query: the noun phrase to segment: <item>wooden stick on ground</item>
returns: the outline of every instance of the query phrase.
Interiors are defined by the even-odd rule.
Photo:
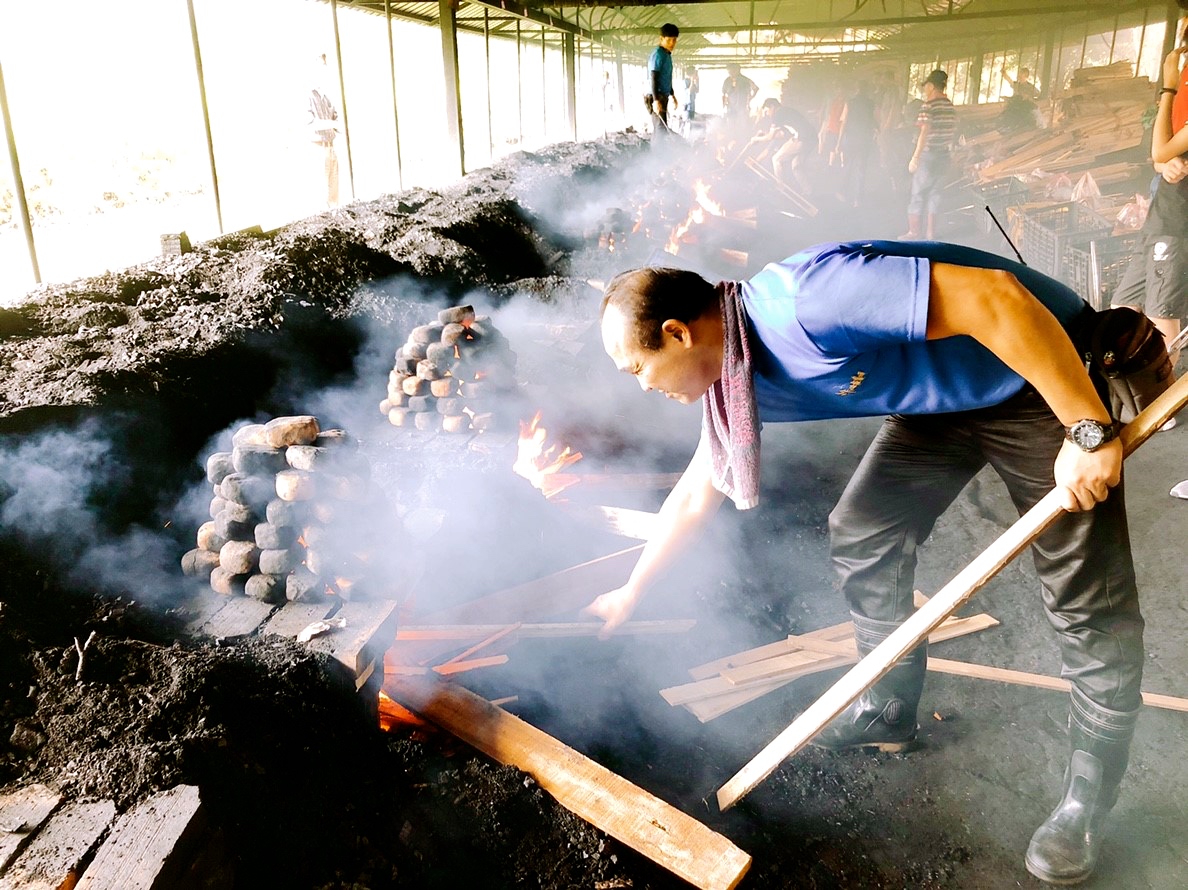
[[[385,686],[388,696],[446,729],[497,761],[520,768],[534,777],[538,784],[572,812],[699,888],[706,890],[732,890],[750,868],[751,857],[723,836],[552,737],[455,684],[421,677],[391,678]]]
[[[729,809],[778,767],[783,760],[804,748],[816,734],[891,669],[893,665],[918,645],[946,618],[967,601],[1016,556],[1027,547],[1064,512],[1058,490],[1052,490],[898,628],[838,681],[717,791],[717,798],[721,811]],[[1178,380],[1121,431],[1124,455],[1128,456],[1188,402],[1188,376]]]

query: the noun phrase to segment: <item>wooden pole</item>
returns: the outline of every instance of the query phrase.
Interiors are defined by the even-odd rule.
[[[402,705],[442,727],[501,763],[514,766],[529,774],[563,806],[591,824],[697,887],[706,890],[730,890],[738,885],[751,865],[751,857],[723,836],[538,729],[455,684],[424,677],[392,677],[385,686],[385,692]]]
[[[914,649],[938,626],[968,600],[1063,513],[1059,492],[1053,489],[887,638],[842,677],[716,792],[721,811],[729,809],[775,770],[783,760],[801,750],[830,722],[891,669],[894,664]],[[1188,376],[1177,381],[1123,429],[1121,434],[1124,456],[1128,456],[1188,402]]]

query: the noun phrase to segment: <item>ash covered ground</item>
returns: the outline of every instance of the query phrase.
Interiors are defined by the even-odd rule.
[[[669,205],[666,228],[691,202],[688,179],[715,163],[682,147],[660,156],[628,135],[516,156],[445,191],[415,190],[312,218],[271,233],[239,233],[115,274],[42,289],[0,317],[0,792],[43,781],[69,795],[112,799],[124,810],[159,788],[195,783],[220,830],[236,885],[334,888],[483,887],[677,888],[686,884],[556,805],[528,776],[485,759],[440,730],[382,732],[370,723],[350,682],[302,646],[270,640],[189,639],[176,610],[189,591],[177,560],[192,544],[202,460],[237,423],[302,412],[353,431],[391,497],[442,516],[440,532],[420,543],[426,567],[414,594],[422,604],[484,593],[620,549],[631,542],[588,529],[511,475],[507,446],[479,449],[390,427],[376,411],[395,344],[444,305],[472,301],[489,309],[517,349],[524,389],[586,453],[591,471],[677,472],[693,446],[697,416],[643,396],[601,356],[590,322],[597,310],[597,281],[654,255],[666,232],[619,241],[617,254],[597,245],[608,209]],[[1055,803],[1066,755],[1063,694],[932,674],[921,709],[923,749],[905,756],[797,754],[728,814],[717,813],[713,793],[837,676],[803,679],[704,726],[657,695],[701,661],[847,619],[829,572],[825,519],[878,423],[874,420],[768,429],[762,507],[744,514],[725,510],[705,547],[649,598],[637,618],[697,617],[697,628],[683,636],[520,643],[505,668],[465,679],[480,695],[516,695],[515,713],[729,837],[755,858],[743,887],[996,888],[1039,886],[1021,866],[1028,837]],[[1182,755],[1188,714],[1149,708],[1140,722],[1130,770],[1093,887],[1175,889],[1188,883]],[[1183,429],[1156,436],[1127,466],[1132,529],[1149,624],[1147,690],[1185,696],[1183,542],[1188,506],[1166,494],[1188,471]],[[1043,623],[1035,576],[1027,557],[1004,570],[962,613],[990,612],[1000,627],[935,647],[935,655],[1055,675],[1057,648]],[[769,207],[746,242],[748,268],[729,266],[706,245],[681,259],[711,275],[742,275],[817,239],[893,236],[901,220],[894,202],[861,221],[831,211],[808,223]],[[936,591],[1015,518],[996,480],[982,476],[963,494],[922,552],[917,587]],[[578,350],[555,350],[550,325],[578,330]],[[95,632],[80,669],[75,647]],[[622,504],[655,509],[657,495]]]

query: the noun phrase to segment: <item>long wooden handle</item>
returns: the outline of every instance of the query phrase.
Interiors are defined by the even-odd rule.
[[[721,811],[729,809],[775,770],[783,760],[799,751],[829,723],[892,668],[894,664],[919,645],[923,640],[1031,543],[1063,513],[1058,492],[1052,490],[879,645],[853,667],[716,792]],[[1188,403],[1188,380],[1187,376],[1178,380],[1122,430],[1121,437],[1125,457],[1129,455]]]

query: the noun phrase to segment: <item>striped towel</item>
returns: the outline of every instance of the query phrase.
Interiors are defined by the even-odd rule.
[[[760,427],[754,388],[746,318],[737,281],[727,281],[717,285],[722,311],[724,341],[722,377],[705,393],[702,437],[710,446],[713,486],[732,500],[738,509],[749,509],[758,505],[760,466]]]

